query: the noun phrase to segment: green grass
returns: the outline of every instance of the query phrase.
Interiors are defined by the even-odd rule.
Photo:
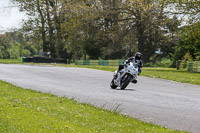
[[[177,70],[174,68],[144,68],[142,73],[141,75],[154,78],[159,78],[164,79],[171,80],[183,83],[188,83],[193,84],[200,85],[200,73],[199,73],[190,72],[182,70]]]
[[[18,64],[22,63],[22,59],[20,58],[18,59],[0,59],[0,63],[7,64]]]
[[[118,133],[122,132],[126,132],[149,133],[147,132],[156,133],[154,132],[161,133],[171,133],[169,132],[175,133],[180,131],[171,130],[158,126],[142,122],[133,118],[109,111],[98,108],[85,104],[78,103],[73,100],[69,100],[63,97],[57,97],[50,94],[46,94],[30,90],[20,88],[9,84],[5,82],[0,81],[0,133],[20,133],[24,132],[31,133],[47,133],[56,132],[60,133],[65,132],[79,132],[83,133],[94,132],[108,133],[113,132]]]

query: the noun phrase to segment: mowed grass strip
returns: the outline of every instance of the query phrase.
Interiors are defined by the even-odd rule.
[[[140,75],[154,78],[166,79],[167,80],[171,80],[183,83],[188,83],[193,84],[200,85],[200,73],[190,72],[182,70],[177,70],[174,68],[144,68],[142,74]]]
[[[22,64],[22,59],[20,58],[18,59],[0,59],[0,63],[5,64]]]
[[[50,94],[46,94],[30,90],[24,89],[14,86],[0,80],[0,133],[8,133],[6,132],[14,133],[20,133],[24,132],[33,133],[67,132],[80,132],[84,133],[93,132],[104,132],[108,133],[113,132],[118,133],[123,132],[143,132],[147,133],[150,132],[175,133],[180,131],[171,130],[166,128],[142,122],[133,118],[116,113],[91,106],[86,104],[82,104],[66,98],[62,97],[57,97]]]

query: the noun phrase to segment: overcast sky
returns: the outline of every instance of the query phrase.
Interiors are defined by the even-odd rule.
[[[25,18],[25,15],[22,13],[18,11],[20,10],[16,7],[9,7],[15,5],[13,4],[8,0],[0,0],[0,32],[7,30],[11,28],[20,28],[21,23],[23,18]]]

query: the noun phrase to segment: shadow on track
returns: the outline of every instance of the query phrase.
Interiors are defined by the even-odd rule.
[[[110,89],[115,90],[121,91],[119,90],[124,91],[137,91],[134,89],[123,89],[125,90],[119,89],[120,88],[114,89],[110,88]]]

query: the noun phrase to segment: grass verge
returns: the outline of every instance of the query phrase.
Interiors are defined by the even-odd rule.
[[[22,59],[20,58],[18,59],[0,59],[0,63],[7,64],[22,64]]]
[[[177,133],[181,131],[172,130],[158,126],[146,123],[127,116],[122,115],[98,108],[85,104],[78,103],[73,100],[69,100],[63,97],[57,97],[50,94],[46,94],[30,90],[20,88],[9,84],[5,82],[0,81],[0,133],[8,133],[6,132],[14,133],[19,133],[26,132],[31,133],[48,132],[81,132],[85,133],[90,132],[127,132],[158,132]]]
[[[183,83],[188,83],[198,85],[200,85],[200,73],[190,72],[182,70],[177,70],[174,68],[144,68],[142,73],[141,75],[154,78],[158,78],[162,79],[171,80]]]

